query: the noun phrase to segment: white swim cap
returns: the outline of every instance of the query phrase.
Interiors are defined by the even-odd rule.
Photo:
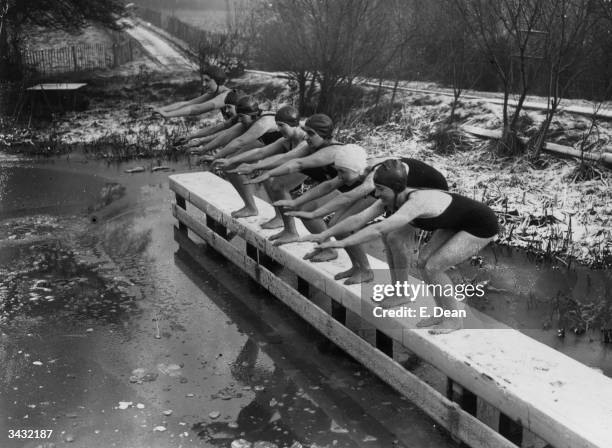
[[[335,166],[352,170],[359,174],[364,173],[368,166],[367,159],[367,154],[364,148],[358,145],[350,144],[342,146],[336,151],[334,161]]]

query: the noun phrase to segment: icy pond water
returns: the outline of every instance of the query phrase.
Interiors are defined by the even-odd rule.
[[[0,431],[3,447],[37,446],[40,442],[4,438],[9,429],[54,429],[50,442],[75,441],[74,446],[160,447],[229,446],[234,439],[263,440],[290,447],[294,441],[321,446],[407,446],[438,447],[457,446],[428,417],[361,366],[331,346],[321,336],[217,254],[203,249],[200,267],[174,242],[168,172],[151,172],[153,161],[110,164],[73,155],[32,161],[0,160]],[[498,288],[481,307],[510,320],[536,338],[612,377],[612,357],[599,332],[558,337],[556,328],[540,329],[552,311],[547,299],[560,291],[581,300],[601,300],[611,294],[610,273],[577,269],[565,270],[535,263],[522,254],[499,248],[483,253],[483,266],[462,265],[461,272],[467,277],[477,276]],[[164,162],[174,174],[197,169],[184,161]],[[128,175],[123,170],[140,164],[147,171]],[[375,255],[381,249],[375,245],[369,247]]]

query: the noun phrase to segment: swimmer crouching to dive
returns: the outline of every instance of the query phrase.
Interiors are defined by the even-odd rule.
[[[337,189],[342,193],[320,207],[312,211],[297,210],[285,212],[289,215],[310,219],[326,216],[338,210],[348,210],[341,219],[334,219],[330,224],[328,229],[320,234],[303,236],[299,241],[310,241],[321,243],[333,236],[340,239],[360,229],[385,212],[385,207],[381,200],[376,198],[375,193],[376,187],[373,180],[375,170],[380,163],[371,167],[367,166],[364,172],[352,182],[347,182]],[[382,240],[385,247],[385,252],[393,284],[402,283],[408,280],[409,252],[414,247],[410,242],[414,240],[414,229],[411,225],[389,233],[383,236]],[[413,158],[399,158],[396,163],[401,163],[406,171],[405,186],[408,187],[447,190],[448,186],[444,175],[430,165]],[[336,279],[343,278],[349,273],[352,277],[353,272],[371,273],[371,269],[368,259],[364,256],[357,267],[354,262],[350,270],[336,275]],[[336,165],[339,172],[338,164],[348,167],[358,160],[346,154],[343,159],[336,159]],[[394,299],[388,298],[385,302],[385,306],[394,303]],[[397,305],[408,301],[400,300]]]
[[[494,239],[498,231],[498,222],[495,214],[487,205],[461,195],[438,190],[418,189],[406,186],[407,173],[400,161],[388,160],[377,168],[373,179],[376,186],[375,194],[382,202],[386,209],[391,215],[383,221],[362,229],[347,238],[320,244],[321,248],[341,248],[363,243],[404,228],[409,225],[425,230],[433,232],[431,239],[421,250],[419,254],[418,267],[426,283],[441,286],[443,291],[448,284],[454,291],[454,283],[446,271],[476,254]],[[463,327],[461,319],[431,316],[420,321],[416,327],[434,327],[430,332],[436,334],[450,332]],[[457,310],[460,306],[453,296],[434,295],[436,305],[446,310]]]
[[[177,102],[154,110],[165,118],[170,118],[201,114],[215,110],[221,109],[224,105],[224,101],[226,96],[231,90],[225,86],[227,79],[226,73],[219,66],[208,66],[202,73],[202,82],[206,92],[202,95],[188,101]]]

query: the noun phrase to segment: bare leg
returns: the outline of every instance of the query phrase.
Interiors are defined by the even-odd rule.
[[[320,251],[318,250],[313,251],[305,255],[304,258],[312,261],[313,262],[320,262],[329,261],[337,258],[338,254],[336,250],[332,249],[325,249]],[[318,219],[303,219],[302,221],[308,230],[313,234],[317,234],[322,232],[327,229],[327,226],[322,219],[316,218]],[[327,202],[340,193],[337,190],[333,192],[307,204],[301,210],[312,211]]]
[[[438,230],[432,234],[430,241],[422,247],[419,252],[419,258],[417,262],[417,266],[426,284],[436,284],[431,282],[425,271],[425,266],[430,257],[443,246],[454,236],[456,232],[449,230]],[[428,327],[441,324],[444,320],[443,318],[431,316],[421,320],[417,323],[417,327]],[[437,306],[442,306],[438,298],[434,295],[434,301]]]
[[[275,186],[275,179],[267,181],[263,184],[265,190],[272,203],[278,200],[287,199],[291,199],[289,193]],[[282,227],[284,224],[283,216],[279,208],[280,207],[274,207],[275,212],[275,216],[271,219],[261,225],[262,229],[272,229]]]
[[[413,229],[410,225],[406,227],[388,234],[385,239],[385,243],[387,254],[387,259],[389,264],[392,268],[391,273],[391,277],[394,284],[399,281],[401,283],[408,280],[408,275],[409,259],[407,252],[410,246],[409,242],[413,234]]]
[[[280,208],[275,207],[276,216],[271,220],[263,224],[261,228],[274,228],[283,226],[283,231],[270,237],[270,240],[275,240],[275,244],[284,244],[296,241],[299,237],[295,223],[295,218],[286,215],[281,212]],[[273,202],[278,200],[291,199],[290,190],[300,184],[306,177],[302,175],[296,174],[294,175],[284,176],[277,178],[263,184],[267,192]]]
[[[427,283],[433,285],[440,285],[442,291],[449,286],[454,289],[454,283],[446,272],[450,268],[478,253],[484,247],[494,238],[480,238],[463,231],[460,231],[451,236],[435,250],[424,254],[427,258],[421,269]],[[429,331],[433,334],[439,334],[451,332],[462,327],[462,319],[458,317],[445,318],[438,318],[439,322],[434,319],[429,318],[419,322],[417,326],[422,327],[436,325],[434,329]],[[436,295],[435,299],[436,305],[448,310],[462,310],[462,305],[456,300],[454,296]],[[438,237],[438,230],[433,236],[431,242],[438,243],[448,236],[448,231]]]
[[[356,245],[345,249],[352,263],[351,269],[339,273],[334,276],[336,280],[347,278],[344,284],[354,284],[367,282],[371,282],[374,277],[365,251],[361,245]],[[329,223],[330,227],[334,226],[339,222],[364,210],[372,204],[376,199],[368,197],[359,200],[351,204],[340,211],[339,210]],[[337,236],[339,239],[343,239],[350,235]]]
[[[235,187],[245,204],[243,208],[232,212],[231,215],[234,218],[239,218],[257,215],[258,211],[255,202],[252,185],[245,185],[244,182],[245,177],[241,175],[233,173],[226,173],[226,176],[229,182]]]
[[[426,284],[432,284],[429,280],[424,268],[429,258],[453,237],[456,232],[447,230],[437,230],[432,236],[429,242],[420,249],[417,266]],[[435,317],[431,316],[422,320],[417,324],[417,327],[424,327],[441,324],[444,320],[440,317]],[[438,300],[434,295],[434,300],[437,306],[439,306]]]
[[[413,234],[413,229],[410,225],[406,227],[390,233],[383,238],[388,263],[390,270],[392,284],[394,285],[399,282],[401,284],[407,281],[409,277],[408,273],[409,259],[407,252],[410,246],[409,242]],[[384,308],[393,308],[411,302],[411,297],[407,296],[399,296],[395,297],[387,297],[379,304]]]
[[[305,255],[304,258],[309,260],[313,262],[323,262],[332,260],[337,258],[338,254],[336,250],[332,249],[325,249],[311,252]],[[327,229],[325,222],[321,219],[303,219],[302,221],[307,229],[313,234],[317,234],[322,232]]]
[[[353,284],[372,282],[374,275],[370,267],[367,255],[361,247],[361,246],[346,247],[346,251],[354,266],[350,270],[343,273],[339,273],[333,278],[338,279],[348,277],[344,283],[348,285]]]

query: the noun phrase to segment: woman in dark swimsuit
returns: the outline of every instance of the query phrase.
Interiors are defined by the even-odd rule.
[[[352,181],[344,180],[337,190],[342,193],[313,211],[289,211],[285,214],[308,219],[323,217],[340,210],[346,210],[346,212],[330,221],[329,229],[321,234],[304,236],[300,241],[312,241],[321,243],[331,237],[342,238],[364,226],[369,221],[357,222],[354,227],[347,229],[347,233],[336,232],[338,223],[362,212],[375,217],[384,213],[384,204],[375,197],[374,170],[379,164],[372,167],[368,167],[365,172]],[[382,238],[393,284],[408,280],[408,276],[410,241],[413,241],[413,228],[407,226],[405,228],[391,232]],[[448,185],[445,176],[433,167],[416,159],[406,158],[399,158],[395,163],[401,163],[407,173],[405,186],[409,187],[448,190]],[[361,279],[367,281],[372,278],[372,273],[367,257],[363,257],[360,263],[355,264],[347,271],[338,273],[334,278],[339,279],[348,277],[347,285]]]
[[[220,67],[214,66],[208,66],[202,73],[203,86],[207,91],[206,93],[189,101],[179,102],[154,110],[165,118],[169,118],[203,114],[223,107],[225,97],[231,90],[224,85],[227,79],[225,72]]]
[[[367,153],[362,147],[355,145],[344,145],[335,152],[334,167],[338,176],[319,184],[295,199],[287,199],[275,202],[274,206],[285,207],[285,216],[292,216],[309,219],[321,218],[334,213],[328,225],[333,226],[341,220],[360,212],[371,204],[366,198],[332,209],[326,215],[316,214],[307,210],[316,210],[320,209],[330,202],[330,194],[335,195],[353,190],[362,183],[368,174]],[[346,278],[345,284],[353,284],[372,281],[373,275],[366,254],[362,247],[357,245],[345,248],[352,264],[351,269],[337,274],[334,278],[338,280]],[[289,236],[276,240],[275,245],[296,241],[300,238],[296,233],[293,237]]]
[[[243,208],[232,212],[232,216],[236,218],[258,215],[258,211],[254,200],[253,187],[246,184],[244,176],[227,171],[236,166],[228,163],[228,157],[236,156],[247,151],[265,146],[267,142],[273,142],[282,137],[276,125],[275,112],[264,112],[259,108],[259,104],[256,99],[250,96],[244,96],[238,100],[236,107],[239,122],[242,126],[243,133],[223,147],[217,154],[212,157],[213,165],[225,171],[228,180],[235,187],[245,204]]]
[[[264,167],[269,170],[251,180],[246,182],[248,184],[261,183],[280,176],[293,175],[304,175],[319,183],[333,179],[338,174],[334,166],[334,161],[336,153],[356,145],[345,145],[333,140],[334,123],[330,117],[324,114],[315,114],[307,119],[303,128],[307,135],[304,145],[300,145],[294,150],[289,152],[283,162],[274,161],[269,163],[265,159],[260,167]],[[316,262],[332,260],[337,257],[337,252],[332,249],[307,254],[306,258]],[[324,231],[327,227],[322,219],[303,220],[309,231],[316,234]],[[283,244],[298,240],[299,236],[296,232],[283,232],[275,236],[276,240],[274,244]],[[320,199],[321,203],[326,202],[339,193],[335,190]]]
[[[440,286],[445,291],[447,286],[454,288],[454,284],[446,272],[450,268],[472,257],[493,240],[499,230],[496,214],[484,204],[461,195],[438,190],[421,190],[406,186],[407,173],[404,167],[396,161],[390,160],[379,166],[374,175],[374,182],[376,186],[376,197],[380,199],[384,207],[391,215],[382,222],[369,226],[342,240],[322,243],[321,248],[344,247],[362,243],[404,228],[410,224],[418,228],[433,231],[432,239],[420,250],[418,266],[427,284]],[[435,333],[445,333],[462,327],[460,319],[445,319],[441,317],[430,317],[418,322],[417,327],[425,327],[436,325]],[[447,310],[458,310],[458,304],[454,297],[435,295],[436,305]],[[348,218],[344,223],[358,217]]]
[[[279,137],[275,139],[272,132],[263,135],[259,140],[265,142],[273,141],[265,146],[250,150],[217,162],[225,166],[232,166],[237,168],[227,169],[227,174],[249,174],[253,171],[246,167],[255,167],[260,160],[282,157],[294,149],[305,140],[306,134],[300,127],[300,118],[299,111],[292,106],[283,106],[276,112],[275,117]],[[290,198],[289,192],[301,184],[306,176],[294,175],[274,178],[262,184],[271,200],[276,201],[281,199]],[[294,218],[282,216],[280,208],[275,207],[276,213],[275,217],[261,225],[262,228],[269,229],[284,227],[291,230],[295,227]]]
[[[221,123],[206,127],[190,134],[183,139],[186,141],[183,148],[189,149],[191,154],[201,154],[225,145],[238,135],[237,128],[234,134],[227,131],[239,123],[236,111],[236,107],[238,99],[245,95],[242,91],[232,90],[225,96],[224,105],[220,110],[223,120]],[[211,143],[216,140],[216,142],[207,147],[206,144]]]

